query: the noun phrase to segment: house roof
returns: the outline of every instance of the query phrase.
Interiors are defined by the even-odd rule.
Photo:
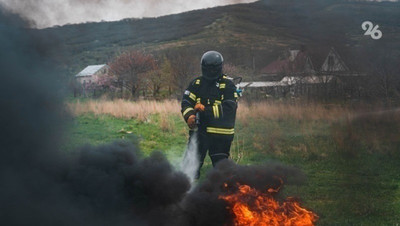
[[[313,66],[311,61],[307,53],[303,51],[297,50],[289,50],[289,55],[286,59],[273,61],[261,70],[261,73],[267,74],[271,74],[288,73],[288,72],[295,73],[299,73],[304,72],[307,70],[313,70]]]
[[[287,59],[283,60],[277,60],[272,62],[265,67],[261,70],[262,73],[271,74],[277,74],[288,70],[288,68],[289,60]]]
[[[87,67],[77,74],[76,73],[75,77],[80,77],[91,76],[96,73],[100,70],[106,66],[107,66],[106,64],[103,64],[99,65],[91,65],[87,66]]]
[[[321,71],[350,71],[346,64],[345,64],[343,60],[334,48],[332,47],[327,56],[322,66],[321,67]],[[333,57],[333,61],[331,62],[329,61],[329,57]]]

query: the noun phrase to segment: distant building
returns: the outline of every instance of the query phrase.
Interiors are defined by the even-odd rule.
[[[277,76],[282,75],[284,76],[289,74],[292,75],[297,75],[307,73],[314,73],[314,67],[310,57],[306,51],[300,50],[289,50],[286,54],[286,58],[277,60],[272,62],[265,67],[261,70],[261,74],[265,76]]]
[[[345,63],[333,47],[332,47],[325,60],[321,67],[321,72],[327,72],[329,73],[334,72],[338,72],[340,73],[345,72],[349,72],[350,70],[346,65]]]
[[[283,77],[280,81],[267,82],[263,81],[247,82],[242,82],[237,86],[242,89],[247,93],[250,93],[252,97],[260,98],[261,97],[281,97],[309,95],[318,92],[322,89],[327,86],[331,86],[331,84],[336,84],[341,81],[337,77],[333,76],[322,76],[311,75],[307,76],[287,76]]]
[[[94,87],[94,83],[96,80],[98,76],[104,75],[108,74],[110,68],[109,66],[105,64],[100,64],[102,65],[90,65],[77,74],[75,76],[76,83],[74,87],[74,97],[79,96],[77,95],[82,95],[86,97],[91,93],[93,93],[91,95],[95,96],[96,89],[95,91]]]
[[[85,85],[94,82],[97,76],[107,74],[109,70],[109,66],[105,64],[100,64],[102,65],[90,65],[77,74],[75,75],[76,81],[80,84]]]
[[[272,96],[276,97],[299,96],[309,96],[307,97],[322,95],[329,96],[353,94],[352,88],[357,86],[360,74],[351,72],[349,68],[344,61],[339,55],[334,48],[331,48],[324,61],[321,66],[319,71],[315,70],[311,58],[305,50],[290,50],[286,53],[285,57],[272,62],[261,70],[261,77],[259,81],[253,81],[241,82],[238,86],[243,89],[252,96],[258,98]],[[345,87],[344,81],[349,84]]]

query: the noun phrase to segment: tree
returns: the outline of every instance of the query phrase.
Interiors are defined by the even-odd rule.
[[[118,89],[118,85],[116,76],[112,74],[102,74],[94,77],[94,79],[91,85],[91,89],[93,90],[93,95],[94,97],[99,96],[105,93],[107,93],[114,94]]]
[[[196,74],[199,75],[200,63],[200,59],[197,55],[186,49],[181,49],[176,51],[167,53],[167,58],[169,59],[171,68],[172,76],[171,83],[171,87],[178,92],[179,97],[187,87],[190,81],[190,80],[194,78]]]
[[[168,59],[168,58],[164,56],[160,67],[161,72],[164,84],[164,85],[168,87],[168,95],[171,96],[172,94],[173,87],[175,87],[175,85],[173,81],[173,73],[171,63]]]
[[[148,87],[152,92],[154,98],[160,94],[160,91],[164,81],[163,82],[162,76],[163,76],[162,72],[158,69],[154,69],[146,74],[146,76],[148,84]]]
[[[398,98],[400,95],[400,90],[398,86],[400,82],[399,73],[400,71],[397,63],[395,59],[393,59],[389,56],[383,56],[375,61],[374,68],[371,70],[373,74],[374,78],[375,88],[377,95],[383,97],[387,102],[392,98]]]
[[[125,52],[118,56],[114,58],[110,64],[109,63],[111,73],[115,75],[117,79],[121,86],[129,90],[132,96],[135,97],[137,94],[140,87],[145,85],[144,83],[145,81],[146,73],[155,69],[156,65],[154,58],[152,56],[139,51],[135,51],[131,51]]]
[[[230,63],[224,63],[223,68],[223,73],[229,76],[233,77],[240,76],[241,74],[240,70],[234,65]]]

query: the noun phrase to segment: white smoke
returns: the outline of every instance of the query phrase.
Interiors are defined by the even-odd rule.
[[[198,150],[197,130],[191,137],[188,145],[183,157],[183,159],[181,163],[181,171],[189,177],[191,184],[193,184],[196,178],[197,171],[200,163],[199,161],[198,152],[197,148]]]
[[[254,2],[257,0],[204,0],[200,1],[196,0],[22,0],[0,0],[0,5],[13,12],[18,14],[34,23],[37,28],[42,28],[73,23],[78,23],[98,21],[114,21],[126,18],[132,18],[155,17],[183,12],[192,10],[212,7],[233,4]]]

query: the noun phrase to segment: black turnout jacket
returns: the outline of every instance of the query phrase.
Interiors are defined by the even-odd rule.
[[[197,103],[202,103],[205,107],[205,111],[200,113],[200,124],[198,127],[199,131],[212,135],[233,138],[237,106],[238,95],[234,83],[224,75],[219,78],[219,79],[212,81],[207,80],[202,77],[198,77],[192,81],[184,92],[181,104],[181,112],[186,122],[191,115],[195,115],[194,107]]]

